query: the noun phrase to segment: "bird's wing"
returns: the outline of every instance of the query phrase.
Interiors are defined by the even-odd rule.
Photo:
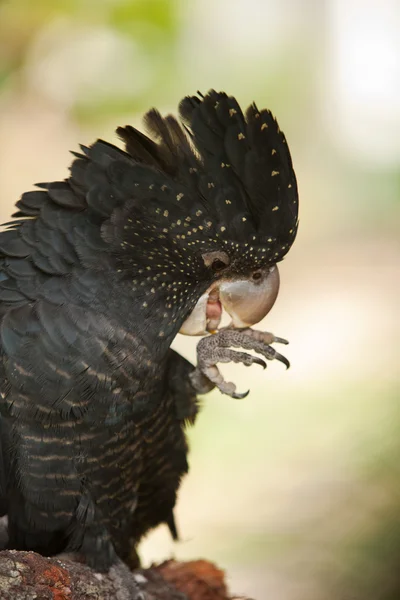
[[[96,142],[73,162],[68,181],[41,185],[41,190],[25,193],[17,204],[18,212],[0,235],[0,387],[1,440],[0,455],[0,511],[8,513],[13,547],[47,547],[51,540],[31,540],[36,528],[53,534],[71,525],[72,514],[81,527],[97,520],[89,489],[110,479],[115,463],[115,453],[109,452],[114,443],[119,449],[116,431],[136,406],[140,412],[159,383],[157,373],[146,378],[152,362],[145,347],[133,334],[129,325],[121,328],[122,319],[99,302],[99,294],[112,294],[113,284],[108,278],[106,244],[101,236],[101,226],[118,204],[124,202],[131,191],[122,178],[110,176],[110,164],[133,166],[132,158],[116,148],[103,142]],[[102,467],[101,473],[92,468],[99,480],[88,483],[85,473],[89,461]],[[130,450],[135,444],[133,432],[122,432],[130,437]],[[131,465],[129,483],[132,490],[135,467]],[[145,393],[141,388],[145,380],[153,381]],[[123,492],[113,489],[111,484],[109,496]]]

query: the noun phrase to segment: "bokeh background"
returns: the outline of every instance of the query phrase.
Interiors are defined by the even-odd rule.
[[[261,600],[398,600],[400,596],[400,554],[399,223],[400,93],[399,2],[395,0],[0,0],[0,197],[2,221],[7,220],[18,197],[35,182],[64,178],[71,158],[68,152],[99,137],[117,142],[113,131],[120,124],[140,125],[141,114],[154,105],[163,112],[174,111],[182,96],[213,87],[236,95],[243,105],[254,101],[274,112],[289,141],[298,180],[301,201],[300,228],[296,243],[281,267],[281,291],[278,302],[262,327],[291,340],[286,353],[293,367],[286,373],[280,364],[270,364],[267,371],[226,366],[225,375],[252,392],[245,401],[236,401],[214,392],[204,397],[201,415],[190,433],[191,471],[181,490],[177,515],[183,541],[173,545],[163,528],[150,535],[141,548],[145,564],[173,555],[181,559],[207,557],[226,569],[232,589]],[[194,361],[197,340],[178,338],[173,345]]]

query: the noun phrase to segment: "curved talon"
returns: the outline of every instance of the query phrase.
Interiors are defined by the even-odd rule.
[[[248,396],[250,390],[245,391],[247,392],[241,393],[233,392],[231,395],[232,398],[237,399],[242,399]]]
[[[266,369],[267,365],[265,361],[257,357],[253,357],[253,363],[257,364],[263,367],[264,371]],[[251,366],[249,365],[251,364],[247,365],[245,366]]]
[[[286,345],[290,344],[289,343],[289,341],[283,338],[277,337],[275,337],[274,342],[279,343]]]
[[[290,363],[287,358],[277,352],[275,352],[275,354],[274,359],[279,361],[286,365],[286,369],[288,369],[290,368]]]

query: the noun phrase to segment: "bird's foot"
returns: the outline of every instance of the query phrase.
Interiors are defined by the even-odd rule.
[[[197,345],[197,366],[190,376],[192,384],[198,393],[205,393],[216,387],[223,393],[235,398],[244,398],[250,392],[240,393],[236,392],[236,387],[234,383],[225,381],[216,364],[232,362],[241,363],[247,366],[258,364],[265,369],[267,365],[264,360],[249,354],[231,349],[232,347],[254,351],[269,360],[278,360],[289,368],[290,364],[288,360],[274,349],[270,344],[275,343],[289,344],[286,340],[275,336],[271,333],[254,330],[249,328],[243,329],[224,328],[212,335],[202,338]]]

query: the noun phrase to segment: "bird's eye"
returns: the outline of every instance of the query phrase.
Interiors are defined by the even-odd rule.
[[[257,271],[252,274],[252,280],[254,281],[258,281],[262,279],[262,273],[261,271]]]
[[[211,267],[214,272],[218,272],[224,269],[227,265],[222,260],[218,259],[214,259],[214,260],[211,265]]]

